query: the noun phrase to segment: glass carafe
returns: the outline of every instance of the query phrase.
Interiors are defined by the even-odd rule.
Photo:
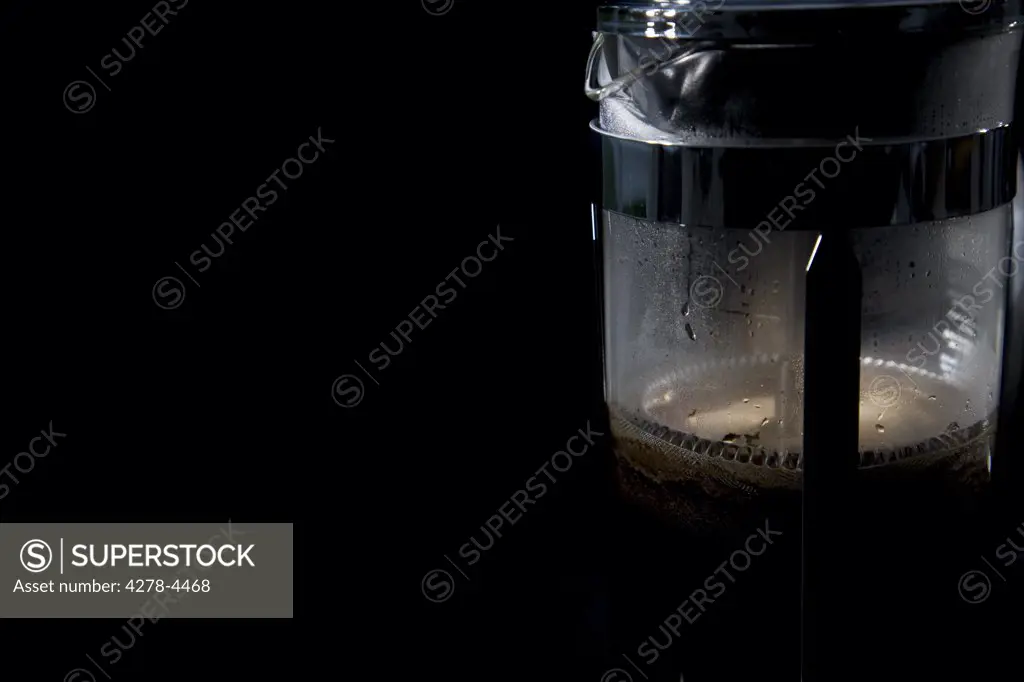
[[[599,231],[604,312],[606,398],[612,426],[619,489],[629,504],[693,537],[734,537],[768,518],[785,519],[802,552],[778,573],[799,573],[801,616],[797,673],[809,680],[834,678],[835,666],[824,661],[864,633],[807,603],[812,596],[832,610],[890,607],[890,624],[915,628],[910,612],[927,601],[926,587],[908,585],[896,600],[869,591],[861,579],[840,599],[825,584],[863,574],[914,571],[914,556],[937,541],[965,537],[989,478],[1000,389],[1006,297],[1024,251],[1011,241],[1017,158],[1012,122],[1020,39],[1018,3],[893,2],[619,2],[602,7],[587,74],[586,93],[601,105],[592,127],[602,137],[604,184]],[[855,662],[870,674],[888,647]]]

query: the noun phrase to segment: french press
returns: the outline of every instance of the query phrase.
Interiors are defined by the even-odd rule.
[[[863,589],[830,590],[839,564],[849,572],[912,571],[939,528],[945,542],[968,537],[990,483],[1003,377],[1006,316],[1011,280],[1024,261],[1024,244],[1012,241],[1017,152],[1012,128],[1020,43],[1020,2],[723,0],[658,2],[625,0],[601,5],[586,77],[586,94],[600,105],[591,127],[601,138],[604,183],[597,229],[603,310],[605,394],[612,429],[619,487],[624,498],[695,536],[731,533],[768,515],[790,519],[800,527],[803,614],[801,674],[807,679],[833,679],[844,610],[872,601]],[[921,586],[904,590],[905,607],[928,598]]]

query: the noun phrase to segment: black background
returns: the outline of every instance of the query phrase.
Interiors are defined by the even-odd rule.
[[[595,595],[605,588],[601,565],[616,548],[603,544],[608,452],[582,458],[463,578],[445,561],[578,429],[604,423],[591,227],[595,149],[587,123],[597,112],[581,91],[596,2],[562,2],[540,18],[511,3],[459,0],[442,16],[430,14],[444,3],[240,3],[191,1],[112,78],[99,63],[155,3],[13,3],[0,10],[0,48],[3,52],[3,192],[4,408],[0,465],[49,423],[68,436],[0,501],[0,521],[283,521],[296,523],[294,621],[163,621],[145,626],[141,638],[108,673],[115,679],[305,679],[314,675],[386,679],[410,675],[451,679],[599,679],[619,649],[606,643],[608,615]],[[121,631],[122,621],[10,621],[0,621],[0,648],[11,679],[60,680]],[[202,274],[187,259],[286,160],[316,131],[335,141],[252,227]],[[367,359],[393,329],[498,227],[512,242],[379,373]],[[453,573],[455,594],[440,605],[424,598],[420,581],[435,568]],[[81,79],[96,85],[95,107],[76,115],[61,100],[68,83]],[[183,280],[187,298],[173,311],[154,304],[153,284],[168,275]],[[332,383],[349,373],[363,379],[365,394],[354,408],[336,405]],[[97,85],[86,66],[103,77],[111,91]]]

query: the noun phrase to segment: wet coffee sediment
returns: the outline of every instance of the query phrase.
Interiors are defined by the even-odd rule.
[[[757,442],[756,434],[726,434],[714,441],[666,425],[645,414],[611,405],[610,416],[619,488],[626,499],[668,521],[698,535],[733,530],[769,513],[798,514],[803,492],[803,462],[801,452],[773,449]],[[989,478],[989,456],[996,432],[993,419],[981,419],[965,427],[951,421],[931,437],[900,446],[873,445],[859,452],[859,465],[853,483],[864,508],[857,513],[884,515],[891,526],[900,525],[895,515],[932,516],[933,520],[971,506],[973,497],[984,491]]]

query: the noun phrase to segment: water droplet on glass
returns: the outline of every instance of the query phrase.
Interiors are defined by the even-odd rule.
[[[761,423],[761,427],[765,427],[769,422],[769,418],[765,417],[762,421]]]
[[[934,401],[937,399],[935,395],[930,395],[929,397],[928,395],[928,400],[933,401]]]
[[[724,436],[722,440],[724,443],[731,444],[739,437],[736,434],[730,433]]]
[[[696,341],[696,336],[690,324],[686,322],[685,326],[685,330],[687,334],[691,341]]]
[[[685,302],[682,307],[681,309],[681,313],[684,317],[689,315],[689,303]]]
[[[885,429],[883,425],[879,424],[875,424],[875,428],[878,433],[884,433]]]
[[[744,404],[749,403],[749,398],[744,398],[743,401]]]

